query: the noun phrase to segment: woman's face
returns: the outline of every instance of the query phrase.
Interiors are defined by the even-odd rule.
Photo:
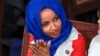
[[[55,37],[59,36],[61,29],[61,21],[58,17],[53,11],[54,10],[52,10],[48,8],[44,9],[41,11],[40,17],[41,15],[42,28],[44,32],[45,33],[53,38],[57,38]]]

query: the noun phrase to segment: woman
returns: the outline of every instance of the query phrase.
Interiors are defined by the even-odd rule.
[[[30,35],[30,42],[28,51],[27,56],[83,56],[87,55],[85,53],[86,49],[84,37],[75,29],[70,21],[66,20],[67,17],[66,16],[63,6],[56,0],[31,0],[28,5],[26,11],[26,28]]]

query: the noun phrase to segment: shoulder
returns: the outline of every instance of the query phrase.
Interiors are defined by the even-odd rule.
[[[78,32],[76,28],[73,27],[71,32],[69,36],[69,40],[72,41],[78,42],[79,41],[83,40],[84,41],[85,40],[83,36],[80,32]]]
[[[70,41],[72,41],[72,45],[75,46],[85,45],[85,40],[83,35],[77,31],[78,30],[73,27],[72,31],[69,37]]]
[[[92,40],[90,44],[89,49],[92,49],[96,47],[97,46],[99,46],[100,48],[100,35],[96,35]]]
[[[78,36],[76,40],[73,40],[73,46],[82,46],[86,44],[84,43],[86,43],[84,38],[82,34],[78,34]]]
[[[73,51],[71,55],[74,56],[86,56],[86,42],[82,34],[78,33],[77,38],[73,40],[72,41],[72,45]]]
[[[100,52],[99,54],[100,50],[99,51],[100,47],[100,35],[96,35],[92,40],[90,44],[88,52],[88,56],[100,56]]]

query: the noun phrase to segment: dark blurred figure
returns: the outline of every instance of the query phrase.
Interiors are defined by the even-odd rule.
[[[13,36],[14,33],[17,32],[18,29],[17,23],[19,19],[21,17],[24,10],[24,0],[5,0],[5,10],[4,10],[4,19],[3,19],[3,38],[2,39],[3,39],[3,56],[12,56],[12,55],[9,55],[9,53],[11,51],[11,54],[13,49],[12,48],[13,46],[12,45],[15,44],[14,42],[18,43],[19,42],[13,41],[13,38],[15,40],[15,38],[16,36]],[[21,47],[21,41],[19,40],[20,41],[20,45],[19,45]],[[18,50],[18,51],[22,49],[17,49],[17,50],[15,50],[16,51]],[[24,34],[21,32],[21,35]],[[18,55],[14,55],[14,56],[18,56]],[[21,31],[23,31],[23,29]],[[16,44],[17,46],[19,46]],[[20,33],[20,32],[19,33]],[[17,36],[18,37],[18,36]],[[22,38],[22,37],[21,38]],[[18,40],[18,39],[17,39]]]
[[[3,28],[3,37],[6,38],[11,38],[13,33],[19,28],[16,26],[17,21],[18,21],[20,16],[21,16],[22,11],[23,13],[24,1],[24,0],[5,0],[5,11],[4,15]]]

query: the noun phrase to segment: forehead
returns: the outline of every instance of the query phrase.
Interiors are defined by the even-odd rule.
[[[53,13],[55,12],[51,9],[49,8],[45,8],[41,10],[41,13],[46,12],[53,12]]]
[[[54,16],[55,14],[53,10],[48,8],[44,9],[43,9],[40,14],[41,18],[43,18],[48,17],[46,18]]]

